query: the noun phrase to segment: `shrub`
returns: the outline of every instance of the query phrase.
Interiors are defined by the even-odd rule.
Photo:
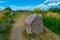
[[[34,11],[36,13],[40,13],[40,9],[39,8],[35,8]]]
[[[13,24],[9,23],[8,19],[11,18],[11,11],[8,7],[5,11],[8,9],[10,11],[5,12],[5,17],[4,15],[3,19],[0,24],[0,34],[2,34],[4,38],[4,40],[7,40],[7,38],[10,33],[11,27],[12,29],[12,25]]]
[[[5,33],[6,31],[4,26],[0,25],[0,33]]]
[[[11,11],[11,8],[9,7],[7,7],[3,10],[6,11]]]

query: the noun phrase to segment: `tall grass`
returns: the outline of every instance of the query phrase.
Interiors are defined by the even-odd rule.
[[[60,35],[60,18],[53,17],[51,16],[43,16],[43,19],[44,25],[55,33]]]

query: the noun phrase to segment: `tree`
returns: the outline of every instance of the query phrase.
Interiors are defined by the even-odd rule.
[[[4,11],[8,11],[6,10],[11,11],[11,9],[12,8],[8,7],[4,9]]]
[[[11,8],[8,7],[4,9],[4,13],[6,16],[10,16],[11,14]]]
[[[54,12],[60,13],[60,8],[51,8],[47,11]]]
[[[36,13],[40,13],[40,9],[39,8],[35,8],[34,11]]]

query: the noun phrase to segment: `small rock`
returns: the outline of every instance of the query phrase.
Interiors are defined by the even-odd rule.
[[[14,23],[14,20],[11,18],[8,19],[9,23]]]

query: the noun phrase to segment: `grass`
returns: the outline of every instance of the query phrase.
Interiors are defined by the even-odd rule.
[[[49,15],[51,16],[48,16],[44,15],[43,17],[44,25],[49,29],[55,33],[59,35],[60,35],[60,18],[55,16]]]
[[[26,32],[26,31],[25,29],[22,33],[25,38],[32,38],[30,37],[35,38],[36,38],[37,35],[34,33],[30,34]]]
[[[55,17],[60,18],[60,14],[55,13],[51,12],[49,12],[45,15],[50,16],[51,16]]]
[[[14,16],[13,14],[12,17],[13,19],[17,19],[19,16],[23,14],[23,12],[14,12]]]
[[[0,34],[0,40],[3,40],[3,36],[4,35]]]

